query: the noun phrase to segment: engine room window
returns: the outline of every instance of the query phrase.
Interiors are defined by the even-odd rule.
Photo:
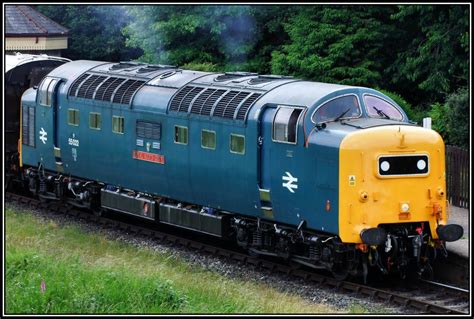
[[[293,108],[289,107],[279,107],[276,114],[275,114],[273,126],[273,140],[278,142],[293,143],[295,144],[296,142],[297,125],[298,119],[302,111],[302,109]]]
[[[77,109],[68,109],[68,124],[71,125],[75,126],[79,126],[80,121],[79,116],[79,110]]]
[[[138,138],[144,138],[149,139],[160,140],[161,138],[161,123],[155,122],[137,120],[136,129],[136,133]]]
[[[117,116],[113,116],[112,121],[112,130],[114,133],[123,134],[124,134],[124,117]]]
[[[42,82],[41,87],[39,90],[39,103],[42,105],[47,106],[51,106],[52,101],[52,97],[55,86],[58,81],[59,80],[51,78],[47,78]]]
[[[101,128],[101,113],[91,112],[89,114],[89,127],[92,129],[100,130]]]
[[[175,126],[174,142],[178,144],[182,144],[187,145],[188,143],[188,128],[183,126]]]
[[[230,151],[231,153],[240,154],[242,155],[245,154],[245,137],[241,135],[231,134],[230,137]]]
[[[342,119],[359,117],[361,114],[360,105],[358,99],[356,95],[351,94],[351,95],[342,96],[331,100],[327,102],[318,108],[315,112],[312,118],[313,122],[318,123],[332,121],[338,119]]]
[[[203,130],[201,132],[201,147],[203,148],[215,150],[216,148],[216,135],[215,131]]]
[[[397,120],[402,120],[403,116],[400,111],[396,109],[396,107],[391,104],[387,101],[381,98],[371,95],[365,94],[363,98],[367,109],[367,111],[370,117],[390,119]]]

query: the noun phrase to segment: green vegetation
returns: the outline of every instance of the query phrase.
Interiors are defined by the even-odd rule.
[[[392,93],[411,106],[407,111],[412,120],[420,123],[423,117],[434,114],[433,125],[449,143],[467,147],[469,118],[458,102],[447,102],[456,94],[469,96],[469,6],[461,4],[443,5],[315,5],[294,6],[277,5],[267,6],[223,5],[85,6],[37,6],[40,11],[70,29],[70,46],[65,55],[73,59],[95,59],[112,61],[134,59],[151,63],[172,64],[197,70],[218,72],[229,71],[243,71],[289,75],[309,80],[379,88]],[[449,120],[438,114],[441,104],[449,104],[449,114],[456,112]]]
[[[6,313],[50,314],[55,313],[329,313],[354,311],[354,309],[342,310],[323,305],[310,304],[297,296],[280,292],[263,284],[250,280],[230,279],[196,266],[192,266],[180,259],[166,253],[161,253],[148,248],[139,248],[122,242],[110,240],[99,234],[86,232],[75,226],[60,226],[53,221],[40,219],[27,211],[17,212],[14,207],[6,206]],[[45,289],[42,293],[41,284],[44,280]]]

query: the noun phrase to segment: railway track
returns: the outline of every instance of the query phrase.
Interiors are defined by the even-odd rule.
[[[166,231],[153,229],[148,227],[92,214],[72,207],[65,207],[56,202],[45,202],[32,198],[12,193],[5,193],[6,201],[20,204],[39,209],[46,209],[58,214],[64,214],[87,220],[108,227],[124,230],[131,234],[140,234],[159,241],[179,245],[218,256],[281,273],[315,283],[320,287],[324,287],[360,298],[370,298],[375,301],[384,303],[387,307],[403,308],[407,313],[422,314],[466,315],[470,313],[470,295],[468,290],[428,281],[420,281],[415,284],[403,285],[382,289],[349,281],[340,281],[304,268],[271,261],[217,245],[172,234]]]

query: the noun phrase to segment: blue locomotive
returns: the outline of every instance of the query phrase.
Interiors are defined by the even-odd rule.
[[[390,98],[373,89],[305,81],[290,77],[238,72],[220,74],[185,70],[170,66],[130,62],[112,63],[82,60],[63,64],[48,74],[38,87],[27,90],[22,96],[19,152],[21,165],[31,191],[42,199],[66,201],[74,205],[91,209],[99,214],[105,210],[130,214],[232,240],[253,253],[287,258],[311,267],[329,269],[338,278],[354,275],[367,275],[370,265],[385,273],[406,273],[411,267],[420,273],[428,272],[436,249],[463,236],[462,226],[447,224],[445,185],[444,143],[437,132],[413,125],[402,109]]]

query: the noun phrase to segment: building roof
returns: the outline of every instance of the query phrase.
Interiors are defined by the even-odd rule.
[[[5,36],[41,36],[45,37],[50,36],[57,36],[59,35],[66,36],[69,30],[40,13],[29,6],[23,5],[5,5]]]

